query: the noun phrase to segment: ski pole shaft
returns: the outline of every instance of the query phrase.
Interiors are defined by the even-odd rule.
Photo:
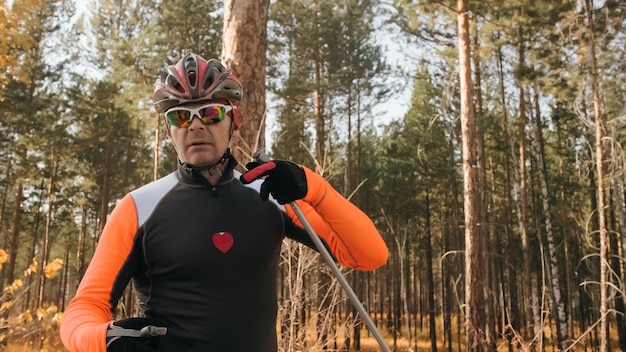
[[[384,352],[392,352],[384,339],[354,291],[342,273],[324,244],[314,230],[300,208],[295,201],[288,203],[292,208],[318,250],[348,296],[352,304],[358,312]],[[260,150],[253,155],[257,162],[269,162],[269,158]]]
[[[353,305],[357,310],[376,339],[384,352],[391,352],[391,351],[374,323],[350,285],[344,277],[328,251],[318,236],[313,229],[300,208],[295,202],[289,203],[301,222],[319,251],[331,269],[350,299]]]

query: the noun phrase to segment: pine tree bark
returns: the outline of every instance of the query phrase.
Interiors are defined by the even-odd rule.
[[[605,216],[605,197],[604,193],[605,185],[605,179],[603,162],[604,154],[603,146],[604,130],[603,114],[601,106],[601,100],[598,82],[598,71],[595,51],[596,47],[593,20],[593,5],[591,0],[585,0],[585,9],[587,18],[589,45],[589,59],[591,66],[590,78],[593,97],[593,102],[595,122],[595,155],[597,179],[597,211],[599,227],[600,254],[599,252],[600,269],[600,352],[605,352],[609,349],[608,324],[608,279],[609,271],[608,244],[608,234]]]
[[[473,102],[474,97],[471,74],[471,45],[469,31],[469,11],[468,6],[469,0],[458,0],[457,5],[459,52],[459,68],[461,103],[461,121],[464,188],[466,273],[465,282],[466,305],[465,326],[468,351],[489,351],[489,346],[486,336],[484,310],[485,312],[484,281],[485,266],[484,251],[479,226],[480,221],[477,207],[479,198],[479,181],[476,146],[476,137]]]
[[[239,132],[240,140],[233,140],[233,155],[241,162],[245,163],[256,150],[265,148],[266,89],[265,85],[266,81],[267,22],[269,7],[269,0],[250,0],[244,1],[224,0],[224,20],[222,60],[224,64],[234,72],[242,82],[244,94],[239,106],[241,125]]]
[[[485,249],[484,260],[484,264],[486,269],[483,288],[486,301],[485,304],[486,312],[485,331],[487,342],[492,350],[496,350],[496,343],[495,328],[496,324],[495,311],[489,292],[498,292],[497,286],[491,286],[495,284],[493,269],[494,265],[489,264],[491,260],[489,256],[492,230],[489,225],[490,221],[488,209],[494,209],[492,202],[491,195],[487,180],[487,157],[485,147],[485,142],[483,130],[480,125],[476,124],[476,159],[478,167],[478,194],[480,197],[477,201],[478,220],[481,225],[480,229],[480,246]],[[482,93],[482,76],[481,67],[480,46],[478,28],[478,23],[474,27],[475,32],[473,54],[474,52],[474,82],[475,90],[473,95],[475,103],[474,111],[476,120],[480,120],[483,116]]]

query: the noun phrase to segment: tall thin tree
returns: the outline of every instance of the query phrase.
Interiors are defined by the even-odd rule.
[[[267,61],[266,57],[267,45],[267,24],[269,5],[270,0],[246,1],[224,0],[224,16],[223,39],[222,61],[235,72],[242,82],[244,95],[239,107],[240,112],[243,122],[239,132],[240,138],[236,143],[233,153],[240,162],[246,162],[244,156],[265,147],[266,90],[265,85]]]
[[[597,178],[597,212],[599,228],[600,254],[599,252],[600,269],[600,352],[607,352],[609,347],[608,324],[608,277],[610,268],[608,254],[608,235],[605,216],[605,185],[604,164],[603,160],[604,156],[603,140],[604,136],[604,127],[600,93],[598,81],[598,72],[596,54],[596,45],[594,29],[593,4],[592,0],[585,0],[584,7],[587,18],[589,45],[589,58],[591,69],[590,75],[595,122],[595,159]]]
[[[457,5],[460,92],[463,166],[464,184],[465,236],[465,255],[466,259],[465,280],[465,326],[468,351],[488,351],[489,347],[486,336],[484,311],[485,305],[485,300],[483,288],[485,271],[484,258],[484,250],[479,225],[480,221],[477,206],[480,198],[479,191],[479,180],[476,144],[476,137],[473,101],[474,97],[471,74],[471,44],[469,30],[469,0],[458,0]]]

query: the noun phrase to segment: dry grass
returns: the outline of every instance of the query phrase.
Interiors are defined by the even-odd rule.
[[[67,352],[60,340],[58,332],[58,326],[53,325],[29,331],[22,331],[18,334],[11,335],[7,346],[0,346],[0,351],[23,352]],[[349,350],[344,347],[345,333],[340,329],[336,332],[328,349],[324,350],[322,346],[316,339],[316,331],[308,326],[307,331],[307,341],[305,347],[285,352],[353,352],[357,351],[351,346]],[[427,329],[420,331],[417,342],[413,341],[410,349],[406,337],[398,337],[394,345],[393,337],[383,330],[381,332],[391,350],[395,352],[424,351],[432,350]],[[361,352],[368,352],[382,351],[376,339],[370,335],[365,327],[361,332]],[[590,347],[591,343],[588,339],[582,339],[569,351],[595,351],[600,349]],[[551,338],[550,329],[546,328],[546,341],[543,351],[548,352],[555,351]],[[611,350],[619,350],[617,331],[611,331]],[[497,341],[497,351],[509,351],[509,345],[507,341],[501,339]],[[452,351],[465,351],[463,343],[459,345],[457,341],[453,341]],[[439,351],[448,351],[440,339],[437,344]],[[527,351],[523,347],[513,346],[512,351]],[[440,331],[437,338],[441,339]]]

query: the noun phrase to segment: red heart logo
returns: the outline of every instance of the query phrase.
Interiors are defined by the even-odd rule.
[[[226,253],[229,251],[232,246],[234,242],[234,238],[233,237],[230,233],[226,232],[218,232],[213,235],[212,240],[216,248],[218,248],[221,252]]]

